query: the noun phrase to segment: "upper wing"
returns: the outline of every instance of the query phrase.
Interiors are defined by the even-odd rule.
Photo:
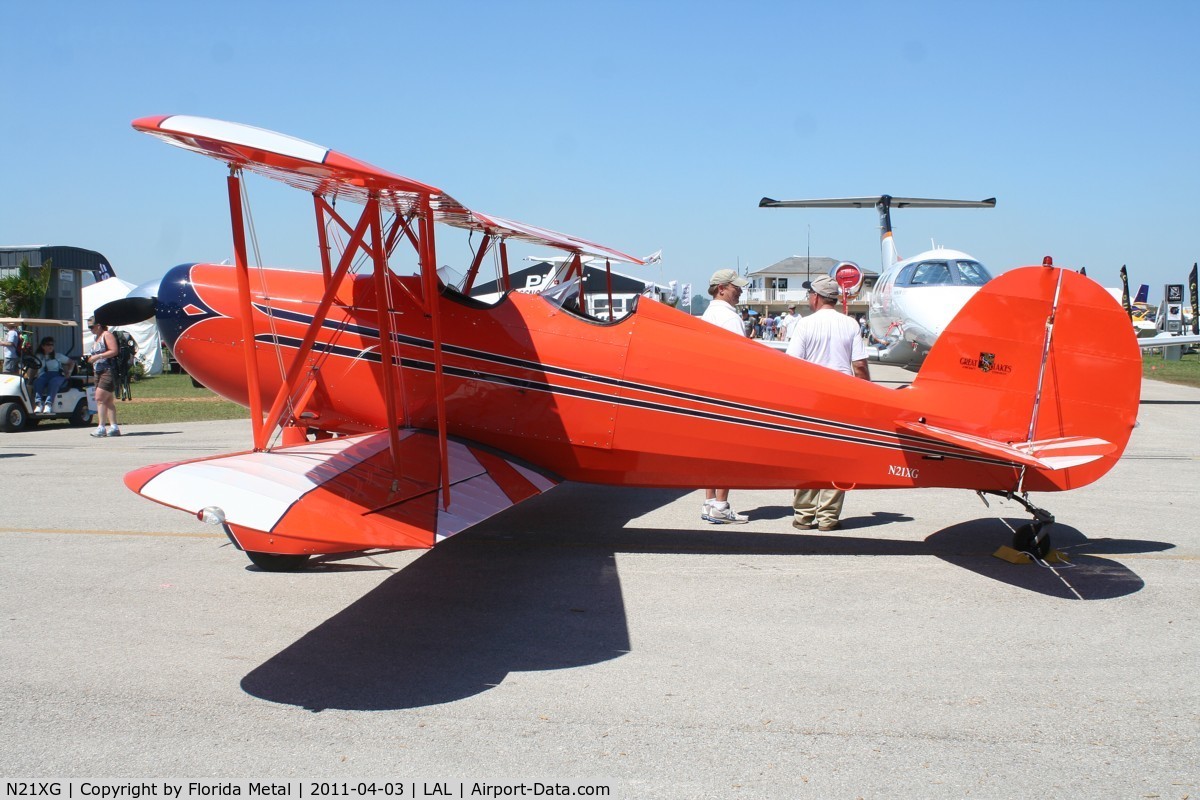
[[[400,432],[403,475],[393,473],[387,432],[325,440],[266,452],[249,452],[142,468],[125,475],[128,487],[149,499],[199,515],[206,510],[224,520],[236,541],[244,550],[273,553],[343,552],[379,548],[391,549],[426,548],[513,505],[557,485],[557,480],[481,447],[457,441],[449,441],[450,507],[442,509],[437,436],[431,433],[409,429]]]
[[[470,210],[438,188],[395,174],[313,143],[268,130],[241,124],[199,117],[178,115],[140,118],[132,123],[133,127],[176,146],[197,152],[312,193],[363,203],[373,194],[378,196],[383,204],[403,215],[419,209],[423,198],[427,198],[436,221],[457,227],[614,260],[642,264],[641,259],[580,238]]]

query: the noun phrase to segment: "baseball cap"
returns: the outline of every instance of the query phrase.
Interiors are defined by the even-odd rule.
[[[802,284],[803,288],[810,290],[827,299],[837,300],[839,296],[839,287],[836,281],[832,277],[826,276],[820,276]]]
[[[717,286],[725,284],[730,284],[740,287],[744,287],[748,285],[749,281],[740,275],[733,269],[724,269],[714,272],[710,280],[710,286]]]

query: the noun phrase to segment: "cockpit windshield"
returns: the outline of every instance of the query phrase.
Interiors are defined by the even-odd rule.
[[[958,269],[959,278],[962,285],[973,286],[981,286],[988,282],[992,277],[983,265],[974,261],[968,261],[960,260],[956,262]]]
[[[971,260],[932,260],[917,263],[904,268],[896,280],[896,284],[902,286],[982,286],[992,278],[982,264]]]

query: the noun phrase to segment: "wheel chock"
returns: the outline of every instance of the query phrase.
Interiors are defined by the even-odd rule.
[[[1002,546],[992,555],[1013,564],[1029,564],[1033,563],[1033,557],[1028,553],[1023,551],[1019,551],[1009,546]],[[1047,563],[1070,563],[1068,559],[1058,550],[1051,550],[1044,560]]]

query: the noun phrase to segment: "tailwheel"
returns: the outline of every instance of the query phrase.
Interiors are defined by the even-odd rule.
[[[1048,529],[1055,521],[1054,515],[1048,511],[1034,505],[1029,500],[1027,494],[1018,494],[1013,492],[981,491],[979,494],[986,504],[985,494],[993,494],[1019,503],[1035,518],[1014,530],[1013,541],[1011,549],[1003,547],[993,555],[1015,563],[1020,563],[1019,553],[1029,553],[1042,560],[1046,560],[1052,551]]]
[[[303,569],[311,557],[307,554],[279,554],[249,551],[244,551],[253,564],[260,569],[267,572],[295,572]]]
[[[1026,552],[1031,553],[1044,560],[1048,557],[1051,551],[1050,537],[1045,523],[1035,520],[1019,526],[1014,532],[1012,548],[1020,552]]]

